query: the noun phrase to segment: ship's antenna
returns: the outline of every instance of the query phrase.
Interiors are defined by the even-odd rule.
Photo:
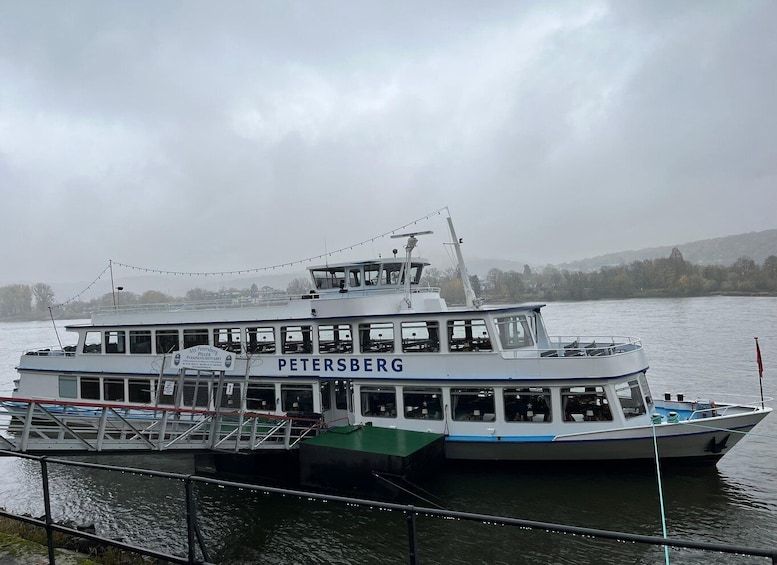
[[[408,309],[412,308],[410,271],[411,267],[411,255],[418,242],[416,236],[423,235],[432,234],[432,231],[422,231],[418,232],[414,232],[392,235],[391,238],[398,238],[409,237],[405,247],[406,253],[406,258],[405,263],[400,273],[400,281],[404,276],[405,288],[405,296],[404,300],[407,305]]]
[[[477,297],[472,287],[468,272],[462,255],[461,246],[463,240],[457,237],[449,210],[445,207],[448,214],[447,220],[451,236],[457,259],[459,273],[460,273],[465,294],[466,307],[471,308],[479,308],[482,304],[482,300]]]

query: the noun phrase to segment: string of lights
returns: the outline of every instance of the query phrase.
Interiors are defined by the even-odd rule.
[[[371,243],[377,240],[394,234],[411,226],[448,210],[446,206],[401,226],[360,242],[326,253],[294,261],[267,266],[228,271],[210,272],[195,272],[167,270],[143,267],[112,261],[113,265],[133,270],[164,275],[179,276],[229,276],[263,272],[305,264],[315,260],[327,258],[335,254],[347,251],[357,247]]]
[[[76,295],[67,300],[51,306],[51,308],[58,308],[66,305],[77,300],[79,298],[96,284],[111,267],[110,262],[97,277],[86,287]]]

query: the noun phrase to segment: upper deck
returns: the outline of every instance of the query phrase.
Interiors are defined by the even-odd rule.
[[[247,298],[210,300],[210,301],[123,305],[102,308],[92,315],[92,326],[180,324],[222,322],[237,322],[251,320],[283,320],[330,317],[347,317],[392,314],[400,312],[445,312],[448,307],[438,288],[420,285],[423,269],[430,263],[423,259],[413,259],[408,267],[406,261],[394,258],[335,264],[309,267],[311,291],[302,295],[293,295],[279,291],[263,292]]]

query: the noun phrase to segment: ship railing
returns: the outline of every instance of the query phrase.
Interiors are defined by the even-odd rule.
[[[683,402],[673,401],[663,401],[665,411],[672,410],[672,403],[681,406],[690,406],[690,412],[686,420],[696,420],[719,416],[754,412],[762,409],[765,403],[774,401],[772,397],[757,397],[750,395],[742,395],[725,393],[707,393],[696,396],[694,399]]]
[[[251,451],[259,449],[295,449],[303,439],[317,434],[321,427],[321,418],[314,415],[285,415],[229,409],[213,410],[115,404],[100,404],[75,401],[57,401],[8,397],[0,397],[0,408],[10,419],[7,429],[11,436],[2,441],[20,452],[62,450],[100,451],[111,450],[210,450]]]
[[[396,287],[378,288],[364,287],[359,289],[350,289],[344,293],[330,291],[314,292],[302,295],[298,294],[289,294],[283,291],[267,292],[252,296],[229,298],[220,298],[209,300],[138,304],[128,304],[99,306],[95,312],[95,316],[108,315],[119,313],[147,313],[216,310],[236,309],[258,307],[284,306],[294,301],[313,299],[342,299],[381,295],[400,294],[404,292],[404,288]],[[412,287],[412,294],[427,293],[440,293],[440,287]]]
[[[549,348],[540,349],[540,357],[577,357],[608,356],[642,349],[642,344],[639,338],[624,336],[553,336],[549,338]]]
[[[50,346],[32,350],[28,350],[23,353],[23,355],[38,356],[74,357],[76,353],[76,345],[61,346],[57,345],[55,346]]]

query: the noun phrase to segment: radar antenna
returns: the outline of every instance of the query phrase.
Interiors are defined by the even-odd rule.
[[[412,308],[410,271],[411,265],[411,255],[418,242],[417,236],[430,234],[434,231],[420,231],[418,232],[411,232],[400,234],[392,235],[391,238],[408,238],[405,248],[406,254],[405,264],[404,264],[400,273],[400,280],[404,279],[405,287],[405,295],[404,300],[409,310]]]

